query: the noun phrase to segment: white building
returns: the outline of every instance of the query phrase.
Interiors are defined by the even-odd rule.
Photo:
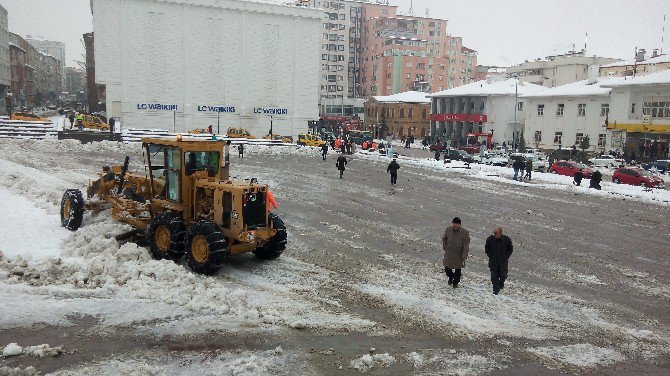
[[[605,125],[610,109],[610,95],[611,89],[600,86],[609,81],[606,77],[595,80],[585,80],[521,96],[525,103],[526,112],[524,138],[528,147],[533,146],[547,150],[551,150],[560,148],[579,147],[583,139],[588,136],[591,151],[605,151],[613,148],[607,146],[607,133]]]
[[[507,68],[507,74],[511,77],[517,77],[521,81],[549,87],[561,86],[566,84],[583,80],[588,78],[589,68],[619,61],[619,59],[606,58],[594,56],[586,56],[585,51],[571,51],[566,54],[551,56],[533,61],[529,61]]]
[[[66,85],[66,47],[65,43],[56,41],[46,40],[42,38],[34,38],[29,35],[24,39],[39,51],[45,54],[51,55],[61,62],[61,86],[63,89]]]
[[[670,134],[670,68],[662,71],[641,76],[620,78],[612,80],[602,85],[612,89],[611,96],[611,107],[608,124],[608,128],[616,142],[620,142],[627,156],[631,156],[635,152],[635,159],[640,160],[668,157]]]
[[[4,98],[6,92],[9,88],[11,83],[11,79],[9,55],[9,44],[8,21],[8,14],[5,8],[0,5],[0,99],[2,99],[4,104]],[[4,105],[2,103],[0,112],[4,112]]]
[[[520,97],[526,94],[537,93],[546,89],[542,86],[521,82],[516,79],[508,79],[497,81],[490,77],[489,79],[468,84],[429,95],[432,99],[431,110],[431,137],[459,146],[465,143],[467,134],[473,132],[482,132],[487,133],[493,130],[493,142],[499,144],[505,143],[511,146],[516,143],[523,129],[526,111]]]
[[[106,114],[121,120],[123,127],[162,128],[181,132],[210,125],[224,133],[228,127],[244,127],[257,137],[267,134],[272,120],[275,134],[294,135],[307,131],[308,121],[318,119],[319,57],[323,12],[312,8],[233,0],[92,0],[95,39],[96,83],[106,85]]]

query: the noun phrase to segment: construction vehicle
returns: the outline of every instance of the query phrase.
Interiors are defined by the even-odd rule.
[[[184,139],[180,134],[176,137],[151,137],[141,139],[145,160],[145,175],[128,171],[129,156],[123,166],[103,167],[96,180],[89,183],[85,202],[81,190],[69,189],[64,193],[61,204],[61,225],[74,232],[81,226],[85,209],[96,213],[111,207],[112,218],[135,228],[132,232],[122,235],[122,238],[134,236],[148,243],[151,255],[156,259],[178,260],[184,255],[190,268],[197,273],[214,274],[229,256],[249,252],[264,260],[276,259],[283,253],[287,242],[287,232],[282,220],[269,211],[269,203],[275,202],[267,185],[259,184],[256,178],[246,181],[231,180],[229,174],[229,142],[221,140]]]
[[[278,140],[284,143],[289,143],[289,144],[293,143],[293,137],[291,136],[284,136],[276,134],[271,135],[269,134],[265,136],[264,139],[269,140]]]
[[[239,138],[254,139],[257,137],[252,136],[246,129],[240,128],[232,128],[232,127],[227,129],[227,137],[232,138]]]
[[[106,131],[109,131],[110,127],[109,125],[105,123],[102,119],[96,116],[92,115],[84,115],[83,118],[83,127],[89,129],[94,129]]]
[[[32,122],[46,122],[51,123],[51,119],[43,118],[35,114],[28,112],[15,112],[11,114],[10,119],[11,120],[27,121]]]
[[[320,147],[324,144],[326,144],[326,141],[322,140],[319,136],[310,134],[306,134],[302,133],[298,135],[297,145],[304,146],[309,146]]]

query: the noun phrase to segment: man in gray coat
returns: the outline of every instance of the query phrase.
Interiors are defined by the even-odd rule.
[[[453,286],[453,288],[457,288],[461,278],[461,272],[469,253],[469,246],[470,240],[469,231],[461,226],[461,222],[460,218],[456,217],[452,220],[452,225],[446,228],[442,238],[444,253],[443,263],[448,280],[448,284]]]
[[[493,288],[493,292],[496,296],[500,290],[504,288],[504,283],[507,277],[508,271],[508,261],[513,252],[513,245],[511,239],[507,236],[503,234],[501,227],[497,227],[493,230],[493,234],[488,237],[485,244],[485,252],[489,259],[488,265],[491,273],[491,279]]]

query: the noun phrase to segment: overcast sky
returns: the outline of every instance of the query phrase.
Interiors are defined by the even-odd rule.
[[[663,15],[667,15],[664,51],[670,53],[670,0],[453,0],[414,0],[414,15],[425,16],[425,11],[428,6],[430,17],[449,19],[447,33],[463,37],[464,45],[478,51],[478,62],[485,65],[513,65],[527,60],[565,52],[571,49],[574,42],[578,50],[584,47],[586,33],[588,33],[587,54],[628,59],[632,58],[636,46],[650,50],[661,47]],[[92,19],[89,7],[89,0],[0,0],[1,4],[9,11],[9,31],[22,35],[38,35],[67,43],[67,65],[74,66],[74,60],[81,60],[84,49],[81,43],[82,34],[92,30]],[[405,13],[409,10],[410,0],[389,0]]]

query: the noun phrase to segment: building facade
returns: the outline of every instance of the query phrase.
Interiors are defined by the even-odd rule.
[[[609,81],[602,85],[611,89],[611,108],[608,121],[608,129],[612,148],[622,149],[629,158],[639,160],[667,159],[668,155],[670,135],[670,70],[666,70],[641,76],[627,77]]]
[[[56,101],[61,91],[61,64],[55,57],[42,53],[20,36],[9,32],[9,53],[11,72],[11,87],[15,106],[27,107],[42,106]]]
[[[430,135],[433,141],[438,141],[454,146],[466,145],[468,133],[488,133],[493,132],[493,142],[497,144],[516,145],[523,130],[526,113],[521,96],[545,90],[543,87],[514,79],[496,80],[490,77],[489,79],[442,91],[431,95]]]
[[[589,140],[589,146],[588,151],[597,151],[604,152],[612,149],[611,141],[606,128],[606,124],[610,111],[610,95],[611,89],[601,86],[609,80],[601,78],[593,81],[585,80],[549,89],[539,92],[522,96],[526,110],[524,137],[527,146],[533,146],[547,151],[562,148],[580,147],[584,138],[588,136]]]
[[[390,136],[400,139],[411,136],[413,136],[417,139],[422,139],[429,134],[430,128],[430,98],[426,97],[426,93],[411,91],[409,92],[401,93],[388,96],[376,96],[366,101],[365,106],[365,113],[364,128],[373,132],[376,138],[383,138]]]
[[[61,87],[65,87],[65,83],[66,53],[66,45],[62,42],[46,40],[38,37],[34,38],[28,34],[25,39],[39,51],[46,55],[50,55],[56,58],[60,63]]]
[[[599,75],[603,77],[618,77],[642,75],[659,71],[670,69],[670,55],[664,54],[658,54],[658,50],[654,50],[652,56],[648,58],[645,58],[645,51],[641,50],[636,58],[632,60],[618,62],[602,65],[599,68]]]
[[[182,132],[210,125],[224,133],[227,127],[246,127],[255,137],[267,134],[272,121],[274,133],[294,136],[307,131],[308,121],[318,119],[320,37],[323,26],[323,12],[313,8],[231,0],[131,0],[92,0],[92,7],[95,32],[95,80],[106,87],[106,114],[120,119],[125,127],[160,128]]]
[[[589,71],[590,67],[598,67],[602,65],[621,61],[618,59],[607,58],[592,56],[586,56],[585,51],[571,51],[566,54],[553,56],[549,56],[544,59],[537,59],[534,61],[529,61],[507,68],[507,72],[508,76],[517,78],[523,82],[527,82],[547,87],[555,87],[587,79],[589,75]]]
[[[82,95],[86,93],[87,88],[86,71],[84,70],[73,67],[66,67],[66,85],[64,89],[69,95],[70,97]]]

